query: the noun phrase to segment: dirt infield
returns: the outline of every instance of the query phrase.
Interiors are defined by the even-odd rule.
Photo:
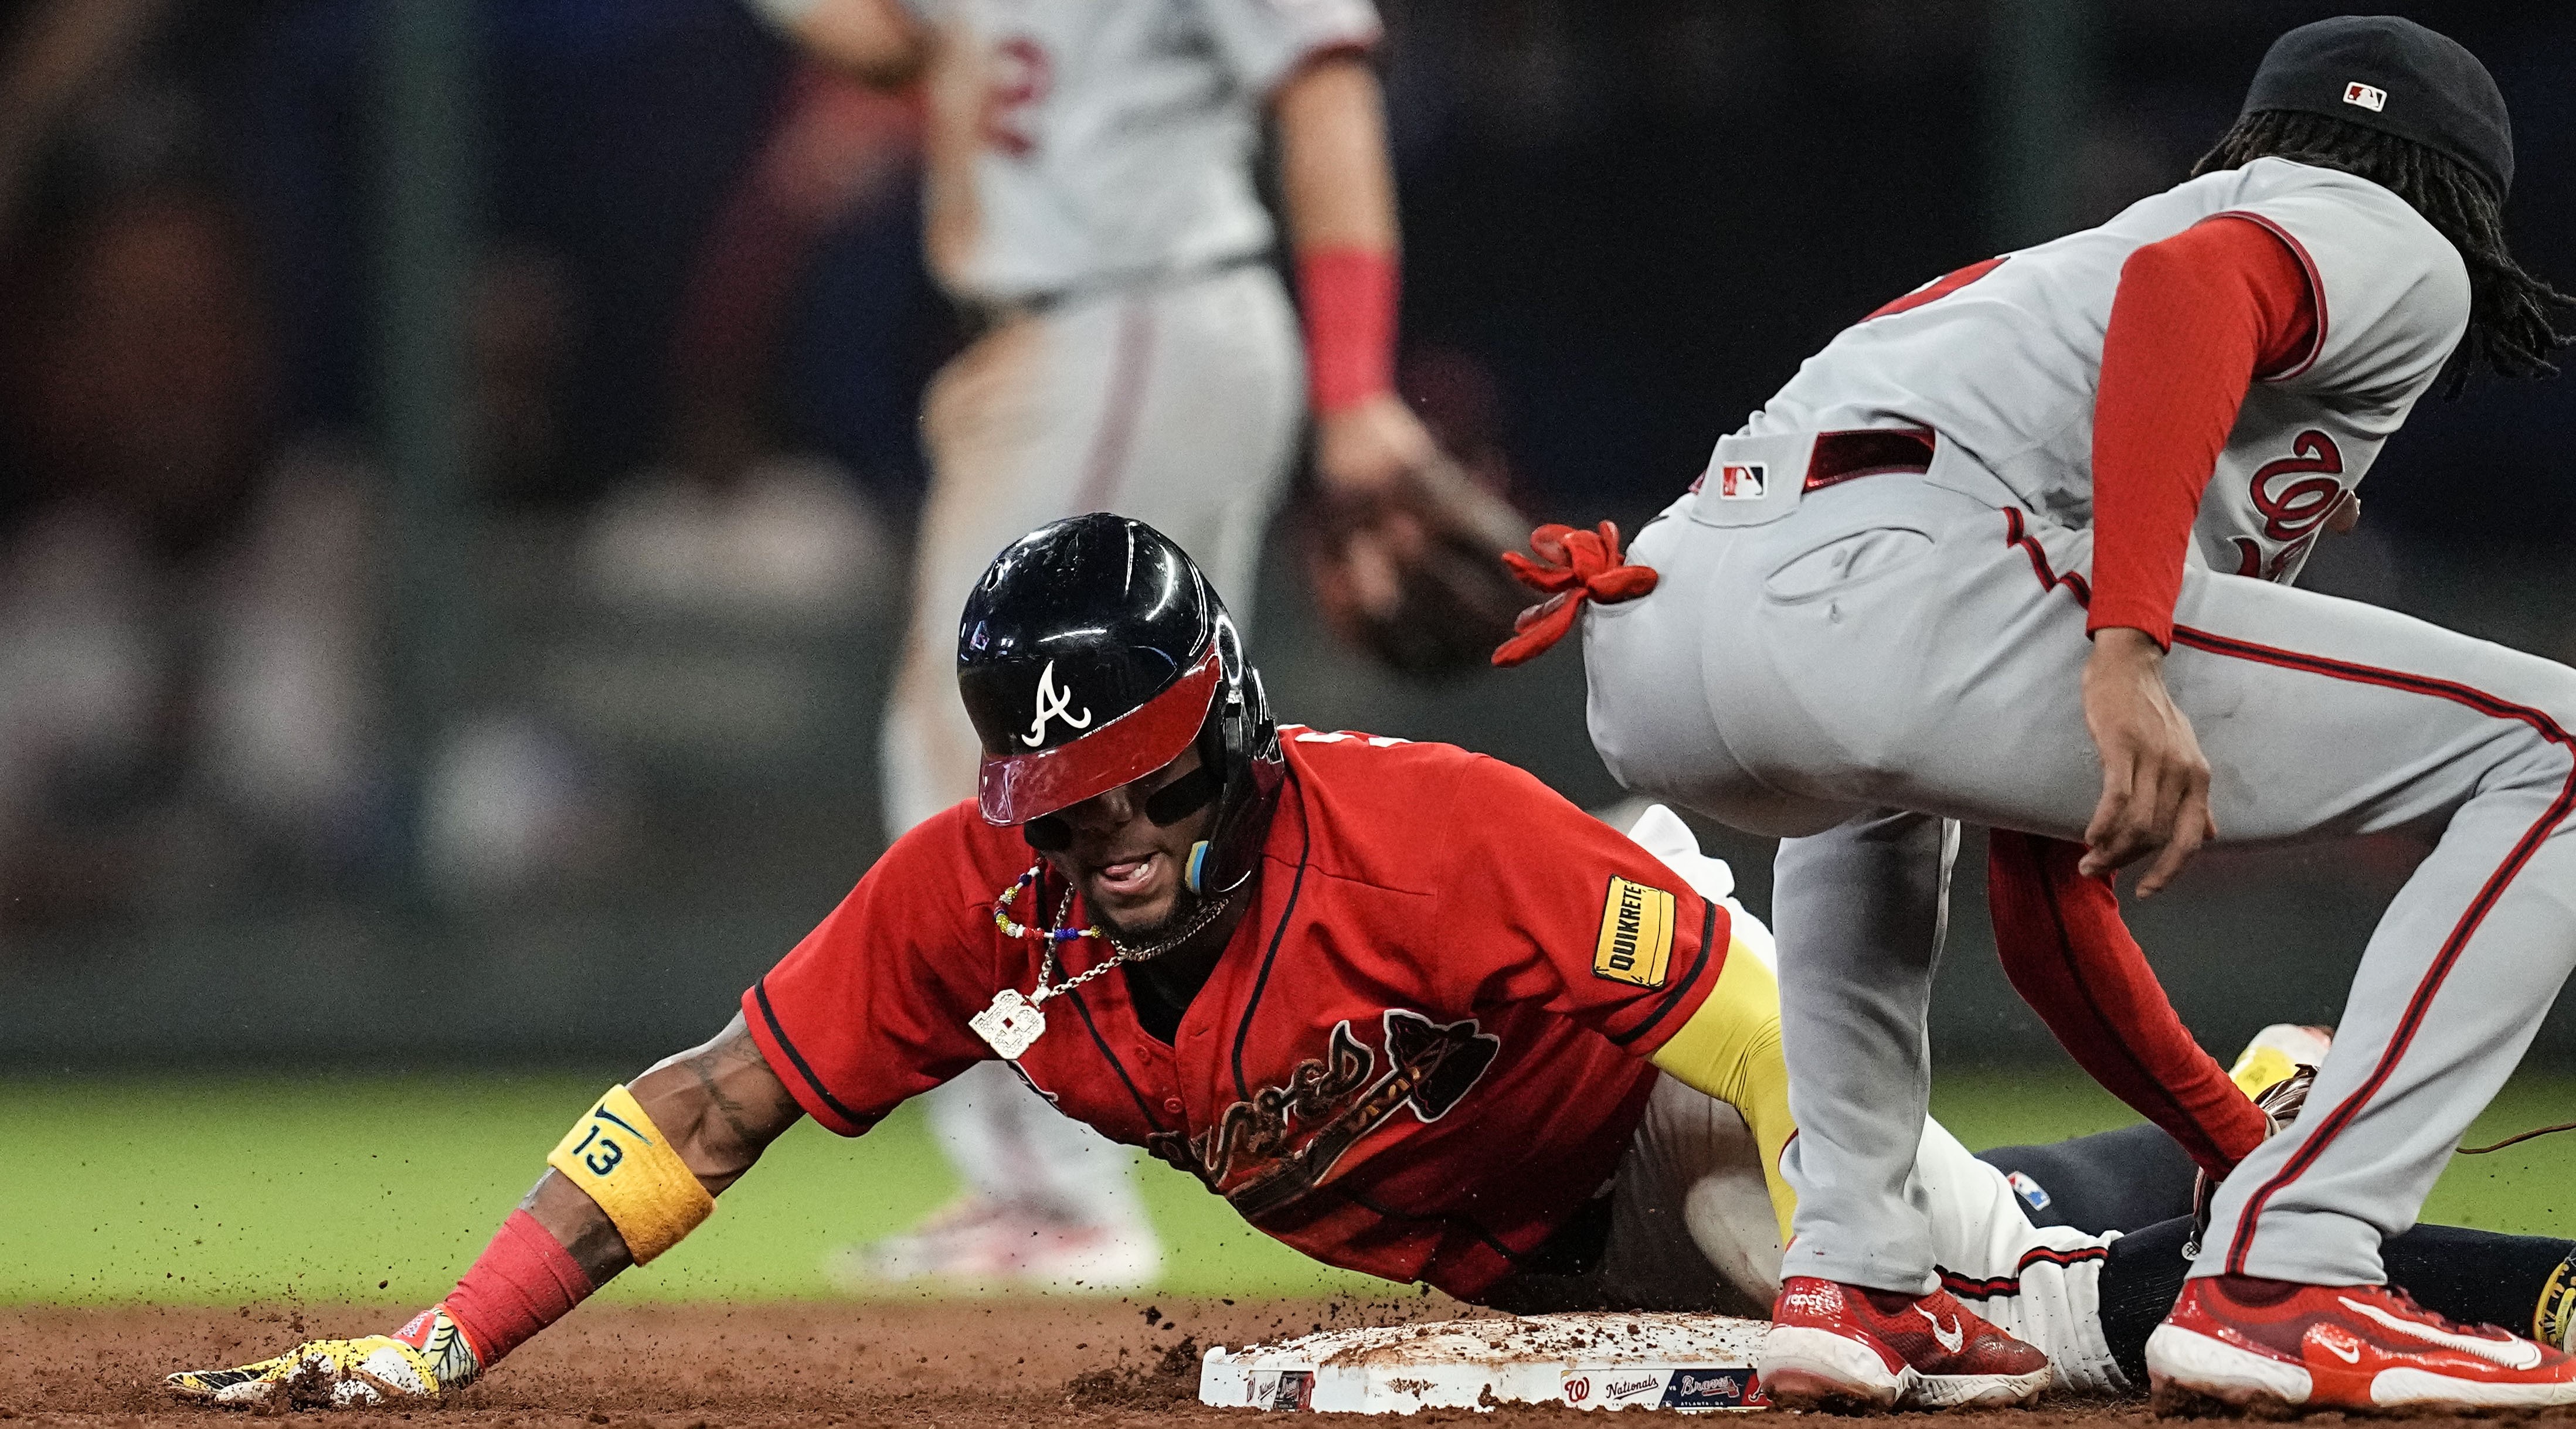
[[[999,1301],[645,1308],[591,1306],[532,1342],[449,1407],[417,1414],[292,1414],[284,1422],[349,1429],[419,1420],[466,1429],[763,1429],[767,1426],[939,1426],[943,1429],[1024,1429],[1041,1422],[1093,1425],[1248,1427],[1272,1417],[1195,1403],[1198,1346],[1276,1338],[1316,1327],[1458,1315],[1459,1307],[1442,1300],[1404,1299],[1373,1303]],[[153,1388],[173,1368],[230,1364],[279,1352],[303,1336],[380,1332],[404,1311],[218,1312],[194,1308],[105,1311],[0,1310],[0,1420],[91,1429],[203,1429],[249,1416],[168,1405]],[[1944,1418],[1943,1429],[2016,1429],[2154,1423],[2137,1404]],[[1507,1426],[1577,1424],[1602,1429],[1600,1416],[1562,1408],[1509,1407],[1490,1414],[1432,1410],[1405,1422]]]

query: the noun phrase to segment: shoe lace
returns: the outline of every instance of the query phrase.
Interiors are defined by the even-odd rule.
[[[2463,1323],[2424,1306],[2403,1288],[2393,1285],[2385,1285],[2379,1288],[2401,1309],[2431,1322],[2438,1328],[2455,1332],[2511,1337],[2513,1332],[2502,1326],[2486,1322]]]

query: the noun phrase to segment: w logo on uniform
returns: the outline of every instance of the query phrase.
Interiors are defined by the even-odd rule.
[[[1721,499],[1758,499],[1763,496],[1766,488],[1766,468],[1762,463],[1749,464],[1722,464],[1718,470],[1718,494]]]

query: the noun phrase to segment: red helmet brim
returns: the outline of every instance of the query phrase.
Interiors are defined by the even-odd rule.
[[[1218,652],[1212,648],[1167,689],[1127,713],[1067,743],[1023,754],[984,754],[979,773],[979,807],[983,818],[993,825],[1016,826],[1069,807],[1149,774],[1178,758],[1202,728],[1221,680]]]

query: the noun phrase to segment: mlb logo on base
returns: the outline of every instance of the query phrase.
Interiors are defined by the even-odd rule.
[[[1764,494],[1766,486],[1766,468],[1762,463],[1749,464],[1722,464],[1719,468],[1718,496],[1722,499],[1758,499]]]
[[[2344,103],[2376,112],[2383,111],[2387,96],[2385,90],[2357,81],[2348,83],[2342,97]]]

